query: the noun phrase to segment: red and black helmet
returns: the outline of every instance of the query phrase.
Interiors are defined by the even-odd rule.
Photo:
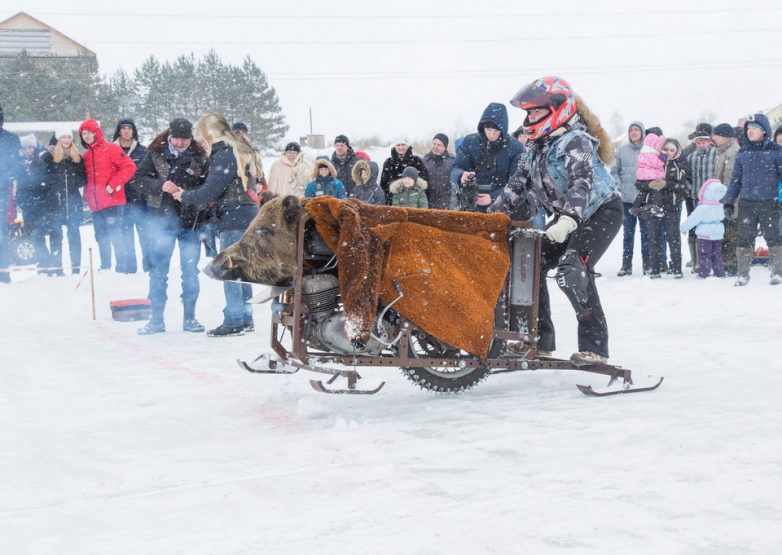
[[[576,113],[576,102],[572,87],[564,80],[555,76],[547,76],[535,80],[516,93],[510,102],[514,106],[526,110],[530,110],[534,108],[546,108],[550,111],[547,116],[535,122],[530,122],[528,115],[523,124],[526,133],[532,140],[544,137],[563,125]]]

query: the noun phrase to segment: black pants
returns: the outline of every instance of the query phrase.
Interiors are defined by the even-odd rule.
[[[584,320],[578,322],[578,351],[590,351],[603,356],[608,357],[608,331],[607,324],[595,283],[594,268],[623,225],[623,205],[621,199],[617,197],[603,205],[597,212],[579,226],[566,243],[554,243],[544,237],[542,243],[541,260],[541,275],[539,298],[539,349],[546,351],[556,350],[555,332],[551,314],[546,275],[549,271],[557,267],[560,258],[568,248],[575,249],[580,256],[585,258],[588,270],[588,300],[585,308],[592,308],[592,314]]]
[[[779,209],[775,200],[755,201],[741,199],[738,203],[738,212],[737,216],[738,226],[738,235],[736,243],[737,248],[754,248],[755,240],[759,228],[761,233],[769,247],[781,246],[779,223]]]
[[[661,271],[661,259],[665,259],[664,252],[660,254],[661,242],[661,236],[664,232],[669,244],[671,255],[671,260],[672,270],[676,273],[681,273],[681,264],[682,260],[681,251],[681,241],[679,227],[680,212],[677,206],[665,204],[663,218],[652,217],[647,221],[647,225],[649,236],[651,274],[659,274]]]

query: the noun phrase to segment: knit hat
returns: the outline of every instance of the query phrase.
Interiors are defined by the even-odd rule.
[[[32,147],[34,148],[38,145],[37,140],[34,134],[30,134],[20,137],[21,148]]]
[[[291,151],[299,153],[301,152],[301,148],[299,144],[296,142],[291,142],[287,144],[285,148],[285,152]]]
[[[231,130],[235,132],[240,132],[249,133],[249,131],[248,126],[244,123],[240,121],[236,122],[232,125]]]
[[[369,155],[366,152],[362,151],[358,151],[354,153],[356,157],[357,158],[368,161],[371,159]]]
[[[656,135],[659,137],[663,136],[664,134],[662,130],[659,126],[653,126],[645,130],[645,134],[647,135],[652,134]]]
[[[343,143],[347,146],[351,146],[349,140],[347,136],[342,134],[340,134],[336,136],[334,140],[334,144],[339,143]]]
[[[392,139],[392,146],[395,146],[399,144],[410,145],[410,143],[407,137],[403,136],[398,136]]]
[[[414,180],[415,181],[417,180],[419,176],[419,172],[418,171],[415,167],[409,166],[403,170],[402,174],[402,178],[404,178],[408,177]]]
[[[727,138],[731,138],[735,136],[735,134],[732,126],[727,123],[721,123],[713,128],[712,135],[714,135]]]
[[[193,127],[191,122],[184,118],[176,118],[171,121],[169,126],[170,130],[170,138],[192,139],[193,137],[192,129]]]
[[[519,136],[520,136],[525,133],[524,132],[524,126],[520,125],[512,134],[513,137],[518,140]]]
[[[64,136],[68,135],[72,137],[74,136],[73,131],[69,129],[61,127],[54,129],[54,137],[57,139]]]
[[[761,131],[762,131],[765,135],[766,131],[762,125],[758,123],[754,122],[748,122],[746,125],[747,129],[754,128],[755,128]]]
[[[699,138],[709,138],[712,134],[712,126],[707,123],[698,123],[694,132],[688,135],[688,138],[691,140]]]
[[[433,140],[438,140],[443,143],[443,145],[447,148],[449,145],[449,140],[448,136],[443,133],[438,133],[434,135]]]

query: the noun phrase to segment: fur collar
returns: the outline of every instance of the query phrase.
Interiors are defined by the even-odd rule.
[[[403,177],[392,182],[389,187],[390,192],[393,194],[399,193],[403,187]],[[418,189],[422,192],[427,189],[428,185],[426,181],[419,177],[413,187]]]

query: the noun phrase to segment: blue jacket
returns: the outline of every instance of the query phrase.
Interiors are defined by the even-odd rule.
[[[239,230],[245,230],[258,212],[258,206],[244,187],[237,174],[238,163],[231,146],[222,141],[213,144],[209,159],[209,169],[204,182],[200,187],[184,191],[181,197],[182,204],[187,204],[196,206],[209,204],[213,201],[217,200],[216,213],[217,222],[216,226],[218,231]],[[248,187],[250,181],[248,177]]]
[[[491,192],[492,198],[497,198],[510,177],[515,173],[524,149],[521,143],[508,134],[508,116],[506,107],[499,103],[490,103],[483,112],[477,128],[478,132],[465,136],[457,148],[456,157],[451,170],[450,179],[452,185],[455,189],[459,188],[462,175],[465,171],[472,171],[476,172],[475,180],[478,185],[494,185]],[[499,139],[491,144],[487,139],[484,132],[484,125],[490,122],[497,126],[502,133]]]
[[[347,198],[347,194],[344,186],[341,181],[331,176],[324,177],[318,176],[317,178],[306,186],[304,198],[313,198],[319,196],[331,196],[337,198]]]
[[[737,199],[744,199],[752,201],[763,201],[777,199],[779,183],[782,178],[782,147],[774,142],[770,124],[766,116],[762,114],[754,114],[754,122],[761,125],[766,133],[762,140],[754,143],[747,138],[747,127],[750,122],[745,123],[741,139],[741,146],[735,160],[733,174],[726,194],[722,203],[727,205],[734,204]]]
[[[695,226],[696,235],[701,239],[714,240],[722,240],[724,236],[724,208],[720,201],[725,195],[727,188],[722,183],[715,179],[709,179],[703,185],[699,193],[699,204],[695,209],[681,225],[680,229],[682,233],[686,233]]]
[[[0,215],[4,217],[7,200],[10,189],[10,183],[14,180],[19,179],[24,171],[24,167],[22,161],[20,153],[20,140],[16,135],[2,129],[2,120],[0,119]]]

